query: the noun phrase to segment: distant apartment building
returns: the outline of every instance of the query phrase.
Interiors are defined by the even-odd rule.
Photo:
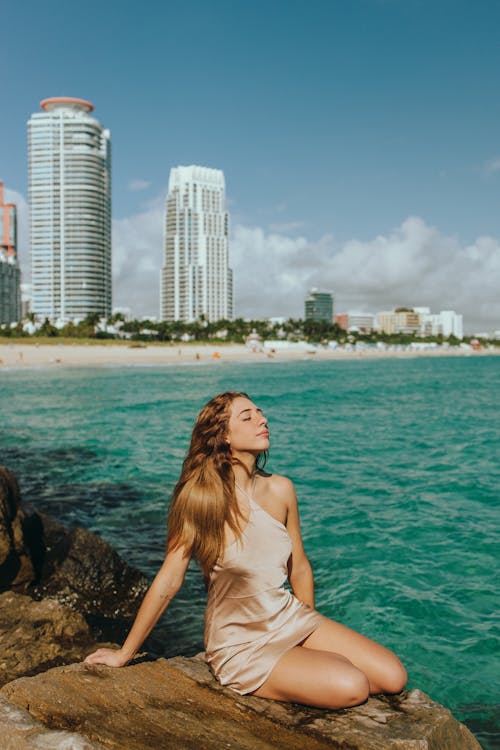
[[[21,275],[17,255],[17,206],[12,203],[4,203],[3,190],[3,182],[0,182],[0,324],[4,325],[18,322],[21,318],[21,306],[20,283]]]
[[[390,312],[384,311],[376,314],[377,328],[381,331],[388,334],[406,333],[411,334],[416,334],[420,336],[434,336],[441,335],[446,338],[452,335],[459,339],[463,338],[463,316],[449,310],[444,310],[437,314],[432,314],[429,307],[417,307],[410,309],[398,309]]]
[[[355,331],[364,334],[370,333],[375,328],[375,316],[371,313],[351,311],[344,313],[336,314],[334,317],[334,322],[341,328],[346,331]]]
[[[31,309],[32,295],[32,287],[31,283],[21,283],[20,287],[21,293],[21,319],[25,320],[32,311]]]
[[[436,314],[432,314],[429,307],[415,308],[420,314],[421,318],[421,334],[424,336],[434,336],[441,335],[446,338],[452,335],[459,339],[463,339],[463,316],[451,310],[443,310]]]
[[[348,312],[348,330],[355,330],[361,333],[366,334],[370,333],[374,328],[374,315],[370,313],[358,312]]]
[[[376,314],[375,318],[376,322],[376,326],[379,331],[385,333],[389,335],[396,333],[396,319],[394,311],[381,311]]]
[[[63,322],[80,320],[92,313],[109,317],[112,307],[111,272],[111,157],[110,134],[92,115],[94,107],[90,102],[72,97],[55,97],[41,101],[42,112],[34,113],[28,123],[28,147],[31,257],[32,273],[32,310],[38,317]]]
[[[396,319],[395,325],[397,333],[410,334],[414,334],[419,333],[421,325],[421,319],[420,314],[412,309],[396,309],[395,313]]]
[[[442,329],[440,324],[439,315],[432,314],[429,307],[416,307],[415,310],[420,314],[421,322],[420,334],[423,336],[435,336],[441,334],[442,336]]]
[[[342,330],[348,331],[349,327],[349,317],[348,313],[340,313],[334,315],[334,323],[338,325]]]
[[[233,286],[232,271],[229,265],[229,217],[226,208],[224,175],[222,170],[193,165],[173,167],[170,172],[166,210],[164,263],[161,278],[161,319],[167,321],[193,322],[203,318],[210,322],[233,318]]]
[[[308,297],[305,299],[305,320],[324,321],[333,322],[333,304],[334,306],[333,296],[330,292],[322,291],[316,288],[310,290]]]
[[[388,334],[399,334],[397,333],[410,334],[419,333],[421,324],[420,314],[409,308],[398,308],[394,311],[390,312],[381,312],[376,314],[377,328],[381,331]]]
[[[463,339],[463,318],[462,314],[458,314],[451,310],[444,310],[439,313],[441,323],[443,336],[446,337],[452,335],[459,339]]]

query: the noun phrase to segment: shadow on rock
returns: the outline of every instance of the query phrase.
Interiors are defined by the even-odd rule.
[[[128,565],[109,544],[96,534],[79,527],[67,529],[46,515],[36,512],[27,515],[23,508],[18,485],[14,476],[7,468],[0,468],[0,591],[10,590],[27,594],[38,600],[47,597],[54,599],[84,616],[96,636],[101,639],[121,640],[135,615],[148,586],[148,580],[143,574]]]

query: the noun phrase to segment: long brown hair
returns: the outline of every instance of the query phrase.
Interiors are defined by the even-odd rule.
[[[227,437],[231,403],[238,397],[250,398],[245,392],[228,391],[215,396],[201,410],[194,425],[190,446],[183,464],[181,475],[174,490],[169,510],[167,544],[169,550],[184,546],[185,551],[199,562],[206,578],[223,552],[225,526],[226,522],[237,539],[241,536],[240,520],[241,516],[235,493],[234,460]],[[257,458],[256,467],[261,461],[265,454],[260,454]]]

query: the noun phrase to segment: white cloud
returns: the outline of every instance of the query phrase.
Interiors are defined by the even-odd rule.
[[[269,229],[273,232],[280,233],[285,233],[292,232],[305,226],[303,221],[292,221],[287,223],[274,223],[269,225]]]
[[[132,179],[128,182],[127,186],[130,191],[139,191],[147,189],[151,184],[151,182],[146,180],[140,179]]]
[[[246,317],[288,316],[303,317],[303,302],[308,290],[314,286],[334,291],[337,310],[360,309],[374,312],[400,305],[425,305],[437,312],[442,309],[453,309],[464,314],[465,329],[469,331],[500,329],[500,296],[497,291],[500,275],[500,239],[482,236],[467,245],[429,225],[421,218],[409,217],[397,228],[366,241],[354,239],[341,244],[330,234],[312,242],[305,236],[293,236],[238,224],[234,225],[230,247],[230,262],[234,272],[236,315]],[[113,221],[113,272],[114,306],[130,307],[134,316],[157,315],[159,308],[160,271],[163,260],[164,195],[148,204],[146,209],[129,217]],[[24,270],[28,270],[28,207],[23,195],[6,189],[6,198],[18,205],[19,229],[19,254]]]
[[[484,168],[485,174],[489,175],[494,173],[500,171],[500,157],[492,159],[485,163]]]
[[[113,220],[113,306],[130,307],[134,316],[159,315],[159,301],[160,271],[163,260],[163,240],[164,196],[150,203],[144,211],[126,218]]]
[[[335,294],[337,310],[360,309],[376,311],[400,305],[428,305],[434,311],[453,309],[464,314],[466,330],[499,328],[500,322],[500,298],[498,294],[498,281],[500,277],[500,241],[494,238],[480,237],[470,245],[464,246],[455,238],[444,235],[417,217],[409,217],[394,231],[367,241],[353,240],[340,244],[331,236],[325,236],[315,243],[302,237],[292,238],[274,234],[266,234],[259,228],[235,227],[231,251],[235,280],[235,301],[238,315],[279,315],[303,317],[303,301],[308,289],[314,286],[330,290]]]

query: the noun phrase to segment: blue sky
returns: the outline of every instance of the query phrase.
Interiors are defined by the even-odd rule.
[[[224,169],[233,228],[232,261],[235,268],[236,306],[240,315],[302,314],[304,293],[311,284],[327,285],[337,296],[337,309],[386,309],[397,304],[418,304],[463,310],[471,326],[499,329],[500,235],[500,4],[493,0],[219,0],[72,3],[50,0],[43,2],[3,3],[4,35],[0,50],[3,115],[0,122],[0,178],[20,202],[27,195],[26,122],[44,97],[66,95],[86,98],[94,103],[96,117],[111,130],[113,149],[113,213],[115,221],[115,302],[130,305],[136,314],[155,313],[162,247],[162,213],[169,170],[174,165],[196,163]],[[259,265],[272,255],[272,283],[259,283]],[[127,281],[140,254],[140,289]],[[26,231],[23,227],[22,262],[27,267]]]

